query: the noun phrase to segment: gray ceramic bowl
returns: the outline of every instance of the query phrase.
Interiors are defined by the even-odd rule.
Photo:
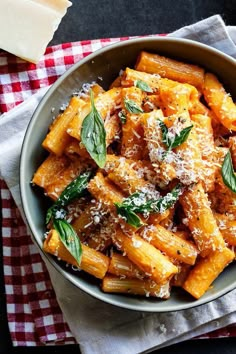
[[[198,43],[186,40],[161,37],[159,38],[145,38],[130,40],[114,44],[97,51],[82,60],[70,68],[49,90],[40,103],[33,116],[27,130],[23,145],[20,164],[20,184],[22,201],[26,219],[34,240],[42,253],[43,236],[45,231],[45,221],[46,201],[42,193],[38,193],[30,182],[35,171],[45,156],[45,151],[41,148],[41,144],[46,134],[52,118],[51,107],[59,108],[63,103],[68,102],[71,93],[80,89],[83,83],[87,83],[102,77],[102,85],[106,90],[109,85],[117,76],[120,70],[128,66],[133,67],[138,54],[142,50],[159,53],[168,56],[197,64],[217,74],[232,95],[236,98],[236,64],[235,60],[214,49]],[[98,284],[88,276],[71,272],[50,255],[44,254],[47,258],[59,272],[76,286],[91,295],[108,303],[129,309],[154,312],[163,312],[181,310],[200,305],[215,299],[230,291],[236,287],[236,265],[232,264],[218,277],[213,286],[201,299],[195,300],[181,290],[175,289],[169,300],[163,301],[155,299],[106,294],[101,291]]]

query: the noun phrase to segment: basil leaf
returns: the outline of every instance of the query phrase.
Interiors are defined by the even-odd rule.
[[[235,193],[236,193],[236,177],[233,166],[230,150],[226,155],[222,166],[221,173],[223,180],[224,184],[232,191]]]
[[[66,215],[67,214],[65,209],[61,208],[61,206],[54,203],[48,210],[46,216],[46,224],[48,224],[52,218],[55,219],[64,219]]]
[[[149,206],[147,202],[147,198],[145,193],[141,192],[137,192],[124,199],[121,205],[125,208],[134,212],[144,213],[145,212],[149,212]]]
[[[158,213],[162,213],[174,205],[178,198],[181,193],[181,186],[177,185],[173,190],[157,200],[151,199],[148,200],[146,195],[143,193],[136,193],[127,198],[126,197],[125,205],[129,207],[133,212],[142,213],[154,212]],[[127,199],[129,199],[129,201],[127,204]]]
[[[55,219],[53,222],[53,226],[58,233],[60,237],[60,239],[66,248],[77,262],[78,262],[79,265],[81,263],[82,253],[82,248],[80,240],[72,226],[66,221],[64,220],[59,219]]]
[[[122,216],[128,224],[136,228],[140,227],[144,225],[139,216],[135,214],[132,210],[130,210],[121,204],[115,203],[118,215]]]
[[[143,91],[152,93],[153,91],[149,85],[145,82],[142,80],[136,80],[134,83],[135,86]]]
[[[119,117],[122,124],[125,124],[126,122],[127,117],[126,117],[125,113],[121,110],[118,114],[118,118]]]
[[[84,119],[82,124],[81,133],[81,140],[86,149],[92,158],[97,164],[100,168],[104,167],[106,160],[106,132],[104,127],[104,123],[101,117],[94,104],[94,98],[92,90],[90,91],[91,105],[91,111]]]
[[[47,211],[46,216],[46,223],[47,225],[50,221],[53,215],[56,211],[57,210],[53,207],[55,206],[51,206]]]
[[[125,107],[130,113],[137,114],[143,113],[143,112],[142,108],[138,106],[138,105],[135,101],[126,99],[124,101]]]
[[[58,205],[63,206],[68,205],[71,201],[77,198],[81,197],[87,187],[88,183],[89,180],[92,174],[91,171],[87,171],[76,178],[67,186],[61,194],[56,202]]]
[[[182,189],[180,184],[179,184],[174,187],[172,191],[168,193],[163,197],[159,198],[158,200],[150,199],[148,200],[146,195],[143,192],[139,193],[135,193],[130,196],[123,201],[122,205],[123,205],[128,208],[134,212],[142,213],[149,212],[155,212],[162,213],[166,210],[170,208],[177,200],[180,194]]]
[[[75,179],[66,187],[57,200],[48,210],[46,216],[46,224],[48,224],[51,218],[55,216],[56,212],[60,210],[63,207],[67,205],[73,200],[82,196],[84,193],[87,187],[88,182],[92,174],[92,172],[91,171],[87,171],[79,176]]]
[[[162,213],[174,205],[178,198],[182,192],[182,188],[180,183],[173,188],[173,190],[157,200],[151,199],[148,200],[146,195],[142,192],[139,193],[137,192],[124,199],[121,204],[115,204],[117,209],[117,213],[122,216],[126,218],[127,223],[131,224],[132,226],[139,227],[143,225],[138,223],[138,221],[135,217],[141,221],[139,217],[134,213],[146,213],[151,212]],[[135,219],[133,222],[133,218]],[[138,224],[137,226],[134,224]]]
[[[158,123],[161,129],[162,135],[162,140],[164,144],[168,147],[171,143],[170,139],[169,141],[168,133],[168,129],[164,122],[159,119],[158,118]]]
[[[169,151],[179,146],[184,142],[186,141],[190,132],[193,127],[193,125],[189,126],[185,128],[177,135],[177,134],[172,137],[170,136],[169,131],[169,130],[165,124],[165,123],[160,120],[158,120],[162,133],[162,139],[163,143],[167,146],[168,150]]]
[[[182,192],[182,188],[180,184],[177,184],[172,190],[172,191],[168,193],[163,197],[156,201],[154,201],[151,205],[151,209],[152,207],[154,211],[158,213],[162,213],[172,207],[178,199]]]
[[[179,146],[184,142],[186,141],[190,132],[193,127],[193,125],[189,126],[185,128],[181,131],[179,135],[176,135],[176,136],[172,145],[172,148],[175,148]]]

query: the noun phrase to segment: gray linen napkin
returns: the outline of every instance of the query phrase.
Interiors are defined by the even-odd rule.
[[[63,277],[45,260],[57,297],[60,306],[73,334],[80,345],[83,354],[109,354],[113,352],[117,354],[133,354],[146,352],[200,335],[236,322],[236,290],[212,302],[193,309],[176,312],[156,314],[137,312],[118,308],[95,299],[79,290]],[[20,105],[1,117],[0,122],[1,139],[0,144],[0,168],[1,176],[6,182],[18,206],[22,212],[19,192],[18,177],[19,159],[21,146],[26,127],[32,115],[35,108],[47,89],[43,89]],[[230,27],[228,31],[220,16],[216,15],[170,34],[172,36],[193,39],[210,45],[236,57],[236,47],[233,41],[236,37],[235,27]],[[12,137],[9,143],[9,136]]]

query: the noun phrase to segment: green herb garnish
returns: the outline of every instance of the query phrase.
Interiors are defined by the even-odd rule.
[[[100,168],[104,167],[106,160],[106,133],[103,120],[100,115],[95,106],[94,101],[94,96],[92,90],[90,91],[91,107],[91,111],[84,119],[82,124],[81,133],[81,140],[86,149],[92,158],[97,164]]]
[[[139,227],[143,225],[141,220],[136,213],[151,213],[155,212],[158,213],[162,213],[171,207],[177,200],[180,194],[182,189],[180,183],[173,188],[173,190],[157,200],[152,199],[148,199],[146,194],[142,192],[137,192],[124,199],[122,203],[116,203],[115,205],[117,210],[117,214],[125,218],[127,223],[135,227]]]
[[[223,180],[224,184],[232,191],[235,193],[236,193],[236,175],[234,171],[231,155],[230,151],[229,150],[224,159],[224,160],[221,171],[221,173]]]
[[[184,142],[186,141],[190,132],[193,127],[193,125],[190,126],[185,128],[178,134],[175,134],[173,137],[171,133],[170,135],[170,131],[168,128],[165,124],[165,123],[160,120],[158,120],[162,133],[162,139],[163,143],[167,146],[168,150],[166,151],[169,151],[179,146]]]
[[[124,101],[125,107],[127,110],[128,111],[133,114],[138,114],[143,113],[143,112],[142,108],[138,106],[138,105],[135,101],[126,99]]]
[[[75,179],[66,187],[57,200],[48,210],[46,216],[46,224],[48,224],[51,218],[55,216],[56,212],[61,209],[67,205],[73,200],[82,196],[84,193],[87,187],[88,182],[92,174],[92,172],[91,171],[87,171],[79,176]],[[62,215],[64,211],[64,215],[65,214],[65,210],[62,210]]]
[[[119,117],[122,124],[125,124],[126,123],[126,119],[127,119],[126,115],[122,110],[118,113],[118,117]]]
[[[53,222],[53,226],[58,233],[60,237],[60,239],[66,248],[78,263],[79,264],[80,264],[82,255],[82,248],[80,240],[72,226],[65,220],[58,219],[54,219]]]
[[[136,80],[134,83],[135,86],[143,91],[151,93],[154,91],[152,89],[145,81],[141,80]]]
[[[135,213],[128,207],[124,206],[122,202],[122,204],[116,203],[117,214],[124,218],[127,223],[132,226],[136,228],[140,227],[144,225],[142,221],[139,216]]]

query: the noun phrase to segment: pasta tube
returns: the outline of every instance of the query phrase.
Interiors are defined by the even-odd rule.
[[[122,255],[116,252],[113,252],[109,266],[108,273],[115,275],[118,277],[125,278],[135,278],[142,279],[146,277],[145,273],[140,270],[135,264],[128,259],[128,257]]]
[[[120,137],[121,129],[120,124],[120,120],[118,116],[118,114],[114,114],[110,116],[108,116],[108,117],[105,121],[104,125],[106,133],[106,145],[107,147],[114,141],[119,139]]]
[[[90,202],[84,209],[83,213],[81,213],[78,217],[73,220],[72,225],[73,228],[76,232],[81,240],[83,241],[88,238],[92,230],[96,227],[99,222],[101,222],[100,217],[100,215],[104,213],[101,209],[101,203],[94,201],[94,203]]]
[[[140,120],[140,114],[142,111],[141,105],[142,106],[143,95],[142,91],[138,88],[134,87],[128,88],[123,88],[121,92],[122,100],[121,99],[122,107],[122,111],[125,112],[126,120],[122,127],[121,151],[121,155],[133,159],[142,159],[143,155],[144,146],[145,146],[143,138],[143,131],[142,126]]]
[[[226,93],[226,92],[223,86],[219,81],[215,75],[211,73],[206,73],[204,81],[204,98],[219,120],[224,126],[230,130],[236,131],[236,107],[230,95]]]
[[[175,81],[167,79],[160,79],[160,87],[159,91],[160,93],[160,97],[161,107],[165,116],[169,116],[175,114],[179,114],[188,111],[191,104],[191,100],[195,100],[198,99],[198,93],[197,89],[193,86],[186,84],[181,84]]]
[[[179,178],[183,184],[189,185],[193,183],[199,182],[202,178],[202,171],[204,168],[201,152],[199,144],[198,134],[194,125],[189,134],[187,139],[179,146],[175,149],[176,157],[174,163],[177,178]],[[180,122],[180,126],[182,125],[181,130],[193,124],[188,115],[185,115],[183,121],[184,123]],[[175,125],[178,126],[178,123]]]
[[[157,91],[159,87],[159,84],[160,76],[155,74],[151,74],[140,71],[135,70],[130,68],[126,68],[121,77],[121,85],[126,87],[133,86],[140,80],[144,82],[151,88],[153,92]]]
[[[191,116],[191,118],[195,125],[195,130],[197,137],[198,144],[200,151],[202,159],[202,163],[201,178],[204,190],[210,192],[214,190],[215,184],[216,165],[214,159],[215,161],[215,148],[213,132],[211,119],[208,115],[196,114]]]
[[[122,203],[124,196],[120,190],[111,183],[108,179],[103,176],[101,172],[98,172],[93,179],[91,179],[88,185],[88,189],[91,194],[101,203],[104,209],[104,210],[108,210],[109,212],[117,214],[116,213],[116,208],[114,204],[117,203]]]
[[[149,182],[147,182],[144,178],[140,177],[139,172],[135,170],[126,158],[122,157],[118,157],[115,155],[107,155],[105,170],[108,174],[108,178],[111,180],[126,193],[129,194],[135,193],[137,191],[141,191],[146,192],[150,191],[155,192],[155,186]]]
[[[120,87],[121,85],[121,76],[117,76],[119,77],[116,77],[114,81],[110,84],[109,89],[116,88],[116,87]]]
[[[191,270],[191,266],[183,263],[184,264],[178,265],[179,272],[171,279],[171,286],[180,287],[182,287],[188,276]]]
[[[68,167],[67,167],[63,170],[61,172],[57,177],[58,178],[52,180],[52,183],[47,186],[45,190],[46,193],[51,199],[56,200],[58,199],[61,193],[66,187],[73,180],[83,172],[87,170],[90,167],[88,163],[78,158],[74,157],[74,158],[71,162]]]
[[[91,194],[100,202],[103,208],[106,212],[110,213],[113,218],[113,222],[120,223],[123,228],[127,233],[131,233],[134,231],[134,227],[126,223],[122,217],[117,215],[117,210],[115,205],[116,203],[121,204],[124,198],[124,195],[121,190],[116,187],[107,177],[105,179],[101,172],[97,172],[96,176],[92,179],[90,181],[88,185],[88,189]]]
[[[56,256],[66,262],[80,268],[86,272],[96,277],[96,278],[103,279],[108,269],[109,265],[109,258],[103,254],[82,244],[82,258],[79,266],[77,262],[64,245],[60,240],[59,236],[56,230],[52,229],[47,236],[44,242],[43,247],[44,251]]]
[[[161,110],[156,110],[149,113],[142,114],[142,122],[144,130],[144,136],[147,143],[149,154],[150,159],[155,170],[157,174],[156,178],[159,186],[161,187],[165,186],[172,180],[176,177],[176,172],[173,165],[164,161],[163,160],[163,155],[166,151],[166,150],[162,141],[162,135],[160,127],[158,123],[158,120],[162,121],[164,119],[163,114]]]
[[[176,81],[190,84],[201,89],[203,87],[204,79],[204,70],[198,66],[181,62],[176,60],[155,54],[142,51],[139,56],[136,63],[135,68],[136,70],[145,72],[153,74],[158,74],[162,77],[174,80]]]
[[[42,163],[38,168],[33,177],[32,182],[33,183],[43,188],[45,188],[52,183],[53,180],[58,178],[58,177],[65,168],[67,168],[70,163],[66,156],[62,155],[63,156],[57,156],[53,154],[50,154]]]
[[[108,116],[113,114],[115,110],[120,104],[120,94],[121,90],[118,88],[114,88],[100,94],[94,99],[94,103],[96,108],[100,114],[104,121]],[[85,104],[77,115],[75,115],[68,126],[67,130],[66,130],[69,135],[75,138],[80,141],[81,133],[81,129],[84,118],[90,113],[91,109],[91,103],[89,102]]]
[[[86,244],[87,246],[96,250],[102,252],[106,251],[112,244],[112,240],[106,233],[105,235],[101,233],[102,232],[98,229],[91,233],[89,238],[86,240]]]
[[[117,247],[122,250],[133,263],[137,266],[147,275],[160,285],[168,281],[172,276],[178,272],[178,268],[165,256],[158,250],[136,234],[134,234],[130,237],[124,234],[121,229],[118,229],[116,233],[113,237],[114,242]]]
[[[161,98],[159,93],[155,93],[157,94],[146,95],[144,98],[143,103],[143,108],[144,112],[150,112],[154,110],[160,109],[161,105]]]
[[[145,227],[141,232],[141,236],[151,244],[171,258],[187,264],[193,265],[195,263],[198,252],[196,246],[192,242],[185,240],[174,233],[157,224]]]
[[[201,182],[188,189],[180,198],[180,202],[184,210],[186,217],[186,221],[188,226],[192,233],[193,237],[202,257],[207,257],[212,251],[223,249],[225,245],[223,238],[218,227],[212,211],[210,207],[209,202],[207,195],[204,191]]]
[[[69,124],[73,118],[78,112],[80,110],[85,106],[85,102],[79,98],[75,96],[73,96],[70,101],[68,106],[62,114],[58,116],[55,122],[54,122],[50,131],[47,135],[42,144],[43,147],[49,151],[54,153],[57,155],[61,155],[63,152],[70,139],[70,137],[66,130]]]
[[[209,254],[208,257],[200,259],[196,266],[192,269],[183,285],[184,289],[197,299],[201,297],[209,288],[213,282],[219,275],[229,263],[233,261],[235,256],[233,252],[226,247],[220,250],[217,250]]]
[[[165,299],[169,298],[170,294],[169,289],[169,282],[163,285],[157,284],[153,281],[148,279],[147,280],[131,279],[121,279],[117,277],[111,276],[107,276],[103,278],[102,287],[102,291],[110,293],[120,293],[138,295],[149,297],[149,296],[154,297]]]
[[[236,246],[236,220],[231,220],[227,215],[216,213],[214,213],[214,216],[217,222],[219,228],[226,243],[231,246]]]
[[[76,139],[71,137],[71,139],[65,148],[64,153],[72,160],[74,155],[78,155],[84,158],[91,160],[91,158],[89,154],[83,144]]]

